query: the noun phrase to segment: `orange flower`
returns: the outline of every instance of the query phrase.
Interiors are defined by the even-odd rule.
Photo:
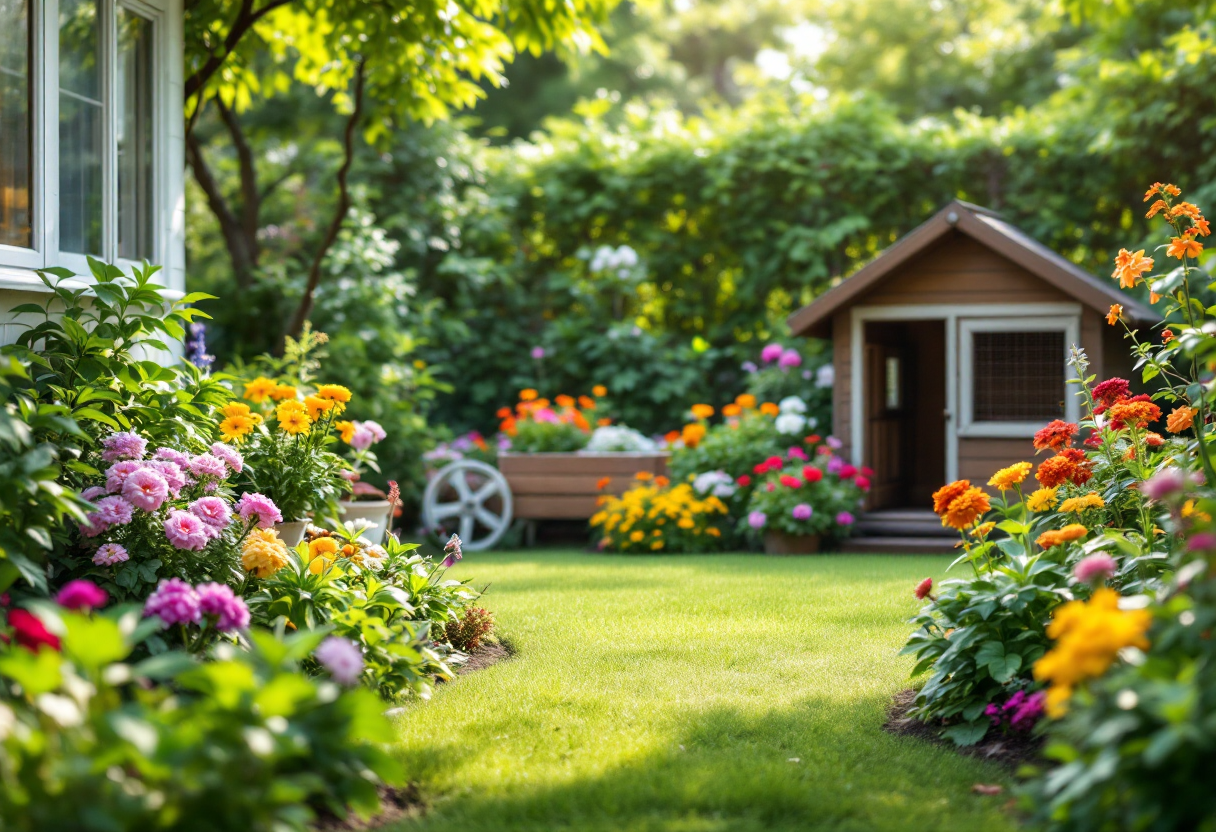
[[[1144,256],[1144,249],[1133,253],[1125,249],[1121,249],[1115,260],[1115,269],[1111,276],[1119,280],[1121,288],[1134,288],[1141,276],[1152,269],[1154,264],[1153,258]]]
[[[700,423],[692,423],[685,426],[680,434],[686,448],[693,448],[697,447],[706,434],[706,429],[704,425]]]
[[[1072,444],[1073,438],[1078,433],[1078,425],[1056,419],[1035,433],[1033,440],[1033,447],[1037,450],[1050,450],[1057,451]]]
[[[673,444],[681,439],[681,431],[673,430],[665,434],[664,437],[665,442],[669,445]]]
[[[512,416],[502,420],[500,426],[500,430],[507,435],[511,437],[516,436],[518,431],[516,418]]]
[[[550,406],[550,401],[546,398],[538,398],[531,403],[531,407],[537,410],[547,408]]]
[[[1120,304],[1114,304],[1110,306],[1106,319],[1109,325],[1114,326],[1122,318],[1123,312],[1123,306]]]
[[[584,409],[593,409],[597,406],[595,400],[590,397],[581,394],[578,399],[579,406]]]
[[[1208,220],[1203,217],[1198,217],[1193,220],[1192,230],[1199,236],[1208,236],[1210,233],[1210,226]]]
[[[694,404],[691,408],[691,412],[694,418],[701,420],[710,418],[714,415],[715,410],[712,406],[705,404]]]
[[[934,504],[932,509],[938,515],[943,517],[949,505],[953,500],[971,487],[969,480],[960,480],[948,484],[937,490],[932,496]]]
[[[1167,344],[1174,340],[1175,335],[1171,329],[1167,328],[1162,331],[1162,343]]]
[[[356,428],[355,424],[350,421],[340,421],[333,426],[337,430],[342,441],[348,444],[352,441]]]
[[[735,398],[735,404],[744,409],[755,409],[757,401],[755,396],[751,394],[741,394]]]
[[[1088,460],[1083,452],[1078,449],[1066,448],[1053,457],[1045,459],[1034,476],[1044,488],[1054,488],[1068,482],[1078,485],[1085,484],[1092,476],[1093,461]]]
[[[960,531],[970,526],[990,508],[989,499],[986,493],[978,487],[971,487],[964,491],[951,502],[942,518],[943,524]]]
[[[513,413],[512,409],[507,407],[501,407],[496,413],[496,418],[503,419],[511,417]]]
[[[1197,257],[1203,250],[1203,244],[1185,235],[1182,237],[1177,237],[1171,238],[1171,242],[1167,250],[1167,255],[1181,259],[1188,257]]]
[[[769,416],[776,416],[781,412],[777,404],[770,402],[765,402],[760,405],[760,412]]]
[[[1041,548],[1046,549],[1079,539],[1089,532],[1083,524],[1069,524],[1061,529],[1045,531],[1038,537],[1036,542]]]
[[[583,414],[579,411],[575,410],[573,413],[573,422],[578,429],[584,432],[590,431],[590,424]]]
[[[1143,201],[1147,202],[1147,201],[1160,192],[1163,187],[1162,183],[1156,182],[1146,192]]]
[[[667,487],[670,483],[669,478],[665,476],[659,475],[654,478],[654,482],[655,486],[659,488],[663,488]]]
[[[604,489],[609,485],[611,481],[611,477],[602,477],[597,480],[596,486],[596,490],[602,491]]]
[[[520,391],[519,396],[520,400],[526,402],[536,400],[539,394],[537,390],[531,388],[527,388]]]
[[[606,396],[608,392],[607,388],[603,385],[595,385],[592,389],[592,394],[597,397],[601,398]]]
[[[1194,418],[1198,413],[1197,409],[1192,407],[1183,405],[1175,408],[1169,415],[1167,419],[1167,430],[1172,433],[1179,433],[1192,427]]]
[[[1202,216],[1200,209],[1196,205],[1183,201],[1174,205],[1169,211],[1167,216],[1170,218],[1176,218],[1180,216],[1186,216],[1192,219],[1196,219]]]
[[[1167,184],[1162,187],[1162,191],[1168,195],[1174,197],[1181,195],[1181,189],[1172,184]]]
[[[642,471],[635,474],[635,478],[636,480],[645,482],[654,479],[654,473],[646,471]]]
[[[1163,446],[1165,442],[1164,438],[1160,434],[1153,432],[1148,432],[1145,437],[1144,441],[1146,446],[1155,448]]]
[[[1150,206],[1145,218],[1151,218],[1161,211],[1167,209],[1168,205],[1164,200],[1158,199]]]
[[[1158,302],[1158,301],[1164,296],[1150,290],[1150,303],[1154,304]]]
[[[608,417],[602,417],[597,420],[597,426],[601,427],[608,426],[612,424],[612,419]]]
[[[723,406],[722,411],[723,416],[728,417],[736,417],[740,415],[743,409],[737,404],[732,403]]]
[[[1160,418],[1161,414],[1160,408],[1150,401],[1138,400],[1130,400],[1113,405],[1108,412],[1111,422],[1111,427],[1117,430],[1132,424],[1138,428],[1144,428],[1150,423]]]
[[[555,402],[558,407],[565,408],[573,407],[575,403],[575,399],[568,395],[562,394],[555,397]]]

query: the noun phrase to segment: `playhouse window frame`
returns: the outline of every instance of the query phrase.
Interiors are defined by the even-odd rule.
[[[1063,316],[1041,317],[1024,317],[960,318],[958,322],[959,332],[959,411],[958,437],[1011,438],[1030,438],[1045,423],[1041,420],[1027,421],[978,421],[974,414],[975,378],[975,333],[1058,332],[1063,334],[1063,348],[1060,359],[1062,368],[1066,366],[1071,345],[1080,343],[1080,322],[1078,316]],[[1080,416],[1080,406],[1077,397],[1070,394],[1067,383],[1068,373],[1065,369],[1060,392],[1064,405],[1063,419],[1076,423]]]

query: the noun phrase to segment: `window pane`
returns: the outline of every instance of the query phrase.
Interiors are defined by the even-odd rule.
[[[59,38],[60,133],[59,152],[60,180],[60,248],[65,251],[98,255],[102,253],[102,179],[104,144],[104,127],[101,88],[99,23],[96,0],[59,0]]]
[[[0,0],[0,244],[25,247],[32,247],[31,189],[31,116],[29,4],[24,0]]]
[[[973,417],[975,422],[1023,422],[1046,421],[1064,417],[1065,378],[1064,333],[1059,331],[1040,332],[973,332]]]
[[[153,23],[121,7],[117,11],[119,56],[118,60],[117,107],[119,116],[117,142],[118,165],[118,256],[135,260],[152,258],[153,224],[153,47]]]

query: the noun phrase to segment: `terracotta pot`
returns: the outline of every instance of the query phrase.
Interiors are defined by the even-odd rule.
[[[367,501],[339,501],[341,519],[345,522],[362,519],[370,521],[376,525],[365,532],[363,537],[375,545],[382,545],[391,522],[390,503],[386,500],[371,500]]]
[[[792,535],[781,532],[770,531],[765,533],[764,544],[766,554],[781,555],[794,555],[813,554],[819,552],[820,540],[820,535]]]
[[[277,531],[280,538],[289,548],[294,547],[302,541],[305,533],[306,528],[310,521],[306,519],[302,520],[283,522],[275,525],[274,528]]]

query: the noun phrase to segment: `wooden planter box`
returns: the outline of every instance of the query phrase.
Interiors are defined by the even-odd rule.
[[[597,498],[603,494],[622,495],[633,483],[634,475],[644,471],[657,475],[667,475],[667,453],[605,453],[553,453],[521,454],[501,453],[498,458],[498,467],[510,486],[513,496],[515,517],[527,520],[588,519],[598,510]],[[604,490],[597,490],[597,484],[604,476],[612,480]]]

